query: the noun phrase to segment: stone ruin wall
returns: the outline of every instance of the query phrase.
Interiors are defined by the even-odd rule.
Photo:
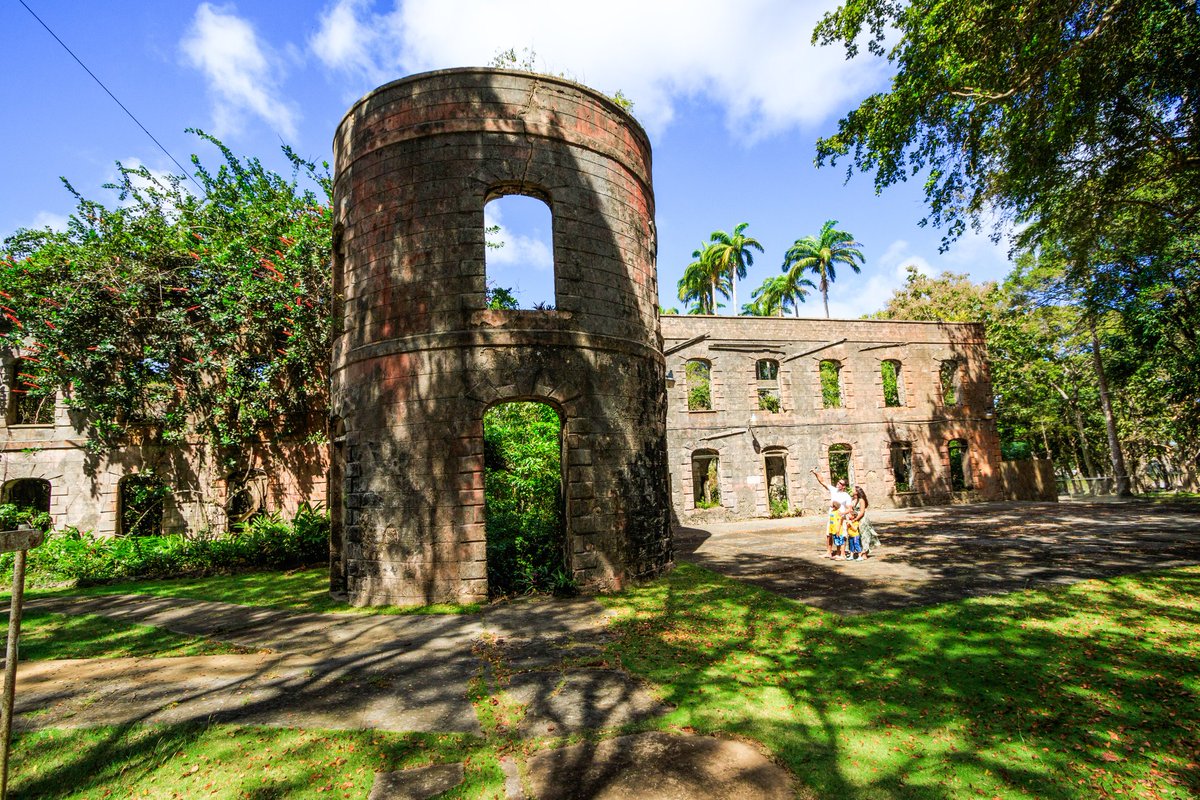
[[[673,505],[682,519],[765,516],[769,513],[765,457],[784,455],[789,505],[808,514],[823,511],[828,497],[809,471],[816,466],[828,482],[830,445],[850,444],[853,479],[862,484],[873,504],[903,506],[999,499],[1006,496],[981,324],[696,316],[664,316],[661,321],[668,369],[675,379],[667,395]],[[695,509],[692,458],[697,451],[718,454],[721,508]],[[694,359],[711,363],[712,411],[689,411],[686,363]],[[781,412],[772,414],[759,408],[756,362],[762,358],[777,361]],[[948,441],[963,438],[967,444],[971,489],[957,493],[950,488]],[[912,443],[913,480],[910,492],[896,492],[890,449],[892,441]],[[842,407],[825,409],[818,367],[823,359],[841,363]],[[885,407],[880,363],[886,359],[901,363],[901,407]],[[940,368],[947,359],[960,363],[960,402],[951,406],[942,401]]]
[[[656,244],[649,141],[634,119],[604,96],[572,82],[533,74],[481,69],[461,69],[417,75],[386,85],[360,100],[342,121],[335,140],[335,294],[345,298],[333,370],[333,589],[356,603],[419,603],[480,600],[487,594],[483,483],[483,413],[495,403],[520,400],[542,401],[557,409],[564,424],[565,520],[568,567],[585,591],[615,590],[631,578],[652,576],[671,563],[663,365],[657,319]],[[556,300],[553,311],[489,310],[485,300],[484,204],[505,193],[541,198],[551,207]]]
[[[221,533],[228,529],[227,499],[249,471],[263,509],[291,518],[303,502],[322,507],[327,497],[328,448],[299,441],[265,442],[244,452],[238,469],[226,475],[203,442],[166,446],[131,445],[102,452],[89,452],[83,418],[59,399],[50,424],[11,424],[11,369],[16,353],[0,351],[0,443],[0,502],[5,502],[21,480],[43,480],[50,484],[50,514],[55,527],[72,526],[104,536],[119,534],[121,481],[129,476],[152,474],[172,491],[163,504],[163,533]]]

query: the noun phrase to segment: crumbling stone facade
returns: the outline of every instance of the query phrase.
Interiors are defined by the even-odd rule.
[[[784,511],[810,513],[823,510],[829,497],[809,472],[815,467],[828,482],[833,459],[844,458],[851,481],[862,485],[872,502],[900,506],[998,499],[1005,496],[981,324],[702,316],[665,316],[661,320],[667,366],[674,380],[668,392],[668,420],[673,504],[681,518],[768,516],[772,482],[785,499]],[[707,375],[708,403],[698,402],[696,393]],[[895,385],[885,393],[884,361]],[[715,470],[716,488],[709,486]]]
[[[359,101],[340,124],[335,141],[335,294],[345,298],[333,360],[334,472],[333,590],[346,592],[353,603],[419,603],[478,600],[487,596],[483,482],[484,477],[483,414],[491,405],[533,399],[554,406],[563,421],[567,565],[585,591],[611,590],[632,578],[655,575],[671,562],[667,485],[664,372],[657,322],[656,240],[649,142],[638,123],[608,98],[575,83],[541,75],[482,69],[461,69],[417,75],[386,85]],[[549,310],[493,310],[486,303],[484,204],[507,193],[544,199],[552,211],[555,305]]]
[[[327,447],[298,441],[266,441],[244,450],[236,467],[227,471],[203,441],[167,446],[139,443],[134,439],[124,446],[102,452],[89,447],[82,412],[70,409],[59,397],[36,421],[19,414],[14,369],[21,353],[0,350],[0,503],[28,497],[33,484],[41,483],[48,492],[48,509],[55,527],[71,526],[103,535],[121,534],[123,482],[138,477],[159,481],[168,493],[162,506],[161,531],[165,533],[222,533],[239,510],[277,512],[290,518],[303,502],[319,507],[326,500]],[[233,494],[239,494],[243,503],[229,503]]]

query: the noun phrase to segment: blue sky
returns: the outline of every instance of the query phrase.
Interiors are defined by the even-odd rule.
[[[693,251],[716,229],[730,230],[741,221],[766,246],[738,292],[740,304],[767,277],[778,273],[785,249],[798,237],[817,232],[826,219],[835,219],[861,242],[867,260],[861,275],[840,272],[829,298],[833,317],[855,317],[878,309],[903,278],[905,266],[969,273],[976,280],[1002,278],[1007,271],[1006,246],[974,233],[939,255],[940,232],[918,226],[923,210],[919,178],[876,197],[870,176],[856,175],[846,184],[844,168],[813,167],[814,142],[863,97],[887,85],[887,65],[867,58],[846,62],[842,49],[810,45],[812,25],[835,4],[792,0],[611,0],[603,4],[502,0],[338,0],[228,3],[24,0],[176,157],[184,164],[194,151],[213,164],[217,154],[183,130],[195,126],[216,134],[239,155],[254,155],[282,171],[281,141],[312,160],[330,160],[333,131],[352,101],[383,82],[428,69],[487,64],[502,49],[533,50],[540,70],[566,75],[608,93],[623,91],[653,141],[660,295],[665,306],[678,306],[676,284]],[[169,160],[25,9],[15,0],[0,4],[0,100],[8,121],[0,130],[0,237],[24,226],[62,225],[74,202],[58,180],[61,175],[88,197],[108,200],[100,186],[115,176],[114,161],[177,172]],[[503,211],[500,220],[507,242],[502,259],[526,267],[511,280],[534,292],[549,270],[539,268],[537,234],[520,210]],[[810,297],[801,314],[823,316],[819,297]]]

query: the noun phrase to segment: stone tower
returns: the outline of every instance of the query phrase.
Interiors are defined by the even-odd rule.
[[[664,363],[657,316],[656,251],[650,144],[636,120],[605,96],[573,82],[542,75],[489,69],[458,69],[417,75],[384,85],[356,103],[341,122],[335,140],[334,318],[341,324],[333,355],[332,588],[359,604],[475,601],[487,595],[483,414],[494,403],[532,399],[554,406],[563,421],[564,512],[568,567],[585,591],[616,590],[628,579],[655,575],[671,563],[665,429]],[[552,213],[555,304],[553,310],[491,310],[485,304],[484,203],[512,193],[545,200]]]

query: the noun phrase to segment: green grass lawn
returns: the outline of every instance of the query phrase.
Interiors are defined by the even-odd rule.
[[[243,647],[175,633],[158,628],[114,620],[96,615],[70,615],[29,609],[22,616],[19,661],[79,658],[158,657],[212,655],[253,652]],[[3,620],[7,625],[7,613]]]
[[[379,606],[375,607],[356,607],[329,597],[329,572],[325,566],[284,572],[276,571],[252,572],[206,577],[136,581],[87,587],[27,590],[26,597],[38,597],[72,595],[141,594],[163,597],[175,597],[267,607],[304,612],[374,614],[456,614],[477,612],[481,607],[476,604],[442,604],[420,607]],[[9,596],[0,593],[0,603],[7,605]]]
[[[503,777],[493,753],[480,738],[458,734],[402,734],[372,731],[314,731],[268,727],[127,725],[76,730],[50,730],[17,735],[11,786],[13,800],[32,798],[67,798],[97,800],[104,798],[329,798],[366,799],[377,770],[388,771],[447,762],[467,762],[467,782],[445,798],[479,796],[503,786]]]
[[[1105,797],[1188,798],[1200,793],[1200,568],[1181,569],[844,619],[684,564],[667,577],[601,601],[618,612],[609,657],[650,682],[675,709],[647,726],[756,739],[798,776],[802,798],[948,800],[959,797],[1085,799]],[[555,744],[520,740],[513,732],[524,711],[483,668],[470,689],[484,736],[336,732],[231,726],[129,726],[17,734],[14,767],[15,798],[188,797],[250,798],[365,797],[375,771],[464,760],[469,781],[450,797],[503,796],[499,759]],[[247,585],[209,591],[197,580],[189,591],[211,598],[247,597]],[[266,579],[257,588],[260,605],[274,596]]]
[[[660,687],[664,699],[677,706],[665,723],[706,733],[736,734],[760,741],[794,771],[815,798],[1003,798],[1192,797],[1200,791],[1200,567],[1083,583],[1062,590],[1030,591],[906,611],[841,618],[726,579],[697,567],[682,565],[668,577],[601,602],[621,612],[616,650],[625,666]]]

